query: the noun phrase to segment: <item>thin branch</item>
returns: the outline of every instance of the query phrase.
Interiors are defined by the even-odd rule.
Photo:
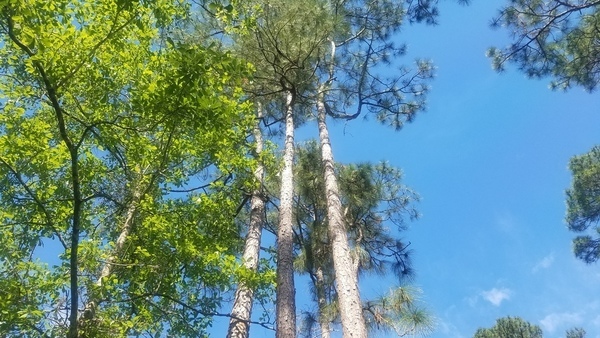
[[[46,208],[44,204],[35,193],[27,184],[23,179],[21,175],[9,164],[2,158],[0,156],[0,162],[10,171],[20,184],[25,190],[44,214],[47,221],[46,225],[50,226],[52,230],[59,240],[65,250],[67,249],[67,245],[65,241],[58,230],[54,225],[51,220],[52,220],[50,213]]]
[[[68,134],[64,117],[64,113],[59,101],[55,86],[51,81],[42,64],[39,60],[33,60],[33,64],[41,77],[49,99],[55,113],[60,136],[69,151],[71,162],[71,179],[73,195],[73,207],[71,239],[70,256],[70,274],[71,302],[69,320],[69,330],[68,337],[72,338],[76,338],[78,334],[78,313],[77,313],[79,296],[78,293],[78,248],[80,232],[80,227],[82,207],[82,199],[79,173],[78,150]],[[15,36],[14,29],[14,22],[10,14],[7,18],[9,38],[26,53],[30,58],[36,54]]]
[[[110,29],[107,35],[102,39],[96,43],[89,52],[87,56],[76,66],[61,80],[57,82],[56,87],[57,91],[61,87],[77,73],[85,64],[88,60],[92,58],[99,48],[107,41],[114,36],[114,35],[128,26],[137,18],[133,16],[122,25],[117,28],[117,22],[120,14],[123,10],[122,8],[118,8],[115,14],[115,18],[113,24]]]
[[[271,326],[271,323],[265,322],[261,322],[249,320],[245,320],[240,318],[236,316],[232,316],[231,314],[225,314],[217,312],[209,312],[201,310],[191,306],[184,302],[169,295],[160,293],[153,294],[149,294],[145,296],[156,296],[164,298],[169,300],[193,312],[204,316],[225,317],[232,318],[242,322],[246,322],[246,323],[258,325],[271,331],[275,331],[274,327]]]

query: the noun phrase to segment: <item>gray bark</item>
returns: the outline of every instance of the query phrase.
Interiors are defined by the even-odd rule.
[[[360,298],[358,286],[358,280],[356,271],[347,237],[347,230],[343,217],[338,184],[334,169],[334,161],[326,121],[326,111],[324,99],[324,89],[322,85],[317,102],[319,134],[321,146],[327,204],[328,231],[332,249],[336,283],[343,334],[346,338],[350,337],[367,338],[367,331],[362,311],[362,304]]]
[[[103,279],[107,278],[112,272],[114,264],[119,254],[123,252],[124,245],[129,235],[133,229],[135,212],[141,199],[142,192],[139,185],[134,189],[132,199],[127,209],[124,223],[114,248],[113,253],[107,260],[104,265],[96,284],[101,287]]]
[[[330,338],[330,333],[331,329],[329,319],[325,318],[324,311],[327,301],[325,297],[325,284],[323,271],[322,267],[318,266],[316,273],[316,284],[317,299],[319,310],[319,322],[321,334],[321,338]]]
[[[294,128],[293,109],[294,93],[290,91],[286,91],[285,135],[285,142],[283,158],[284,162],[280,177],[281,181],[279,216],[279,224],[277,238],[277,274],[276,305],[276,338],[291,338],[296,336],[295,292],[294,281],[293,256],[293,172],[294,146]]]
[[[136,183],[133,192],[132,198],[126,211],[124,220],[121,231],[113,249],[112,253],[107,259],[96,282],[96,286],[102,286],[103,280],[111,275],[114,267],[114,264],[118,257],[123,251],[125,243],[133,229],[134,223],[134,218],[137,208],[142,196],[142,189],[140,183]],[[88,321],[94,319],[96,314],[97,300],[90,298],[84,308],[83,314],[79,320]]]
[[[265,168],[260,160],[254,173],[255,179],[261,185],[252,193],[251,202],[250,221],[244,247],[244,251],[242,256],[244,267],[253,271],[257,271],[260,252],[261,235],[264,222],[265,210],[265,204],[262,189],[263,179]],[[227,336],[227,338],[248,338],[250,326],[249,324],[253,303],[253,296],[254,290],[240,283],[235,294]],[[254,129],[254,135],[256,146],[256,153],[258,157],[261,154],[263,147],[262,133],[258,122]],[[257,116],[259,123],[262,116],[262,106],[257,102]]]

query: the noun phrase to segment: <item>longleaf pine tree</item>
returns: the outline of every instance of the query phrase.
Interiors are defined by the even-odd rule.
[[[493,22],[493,27],[504,27],[509,30],[512,42],[506,47],[489,49],[488,54],[497,70],[504,70],[507,63],[515,63],[519,69],[532,78],[552,77],[551,88],[567,89],[575,85],[580,86],[591,92],[596,89],[600,81],[600,46],[598,42],[600,35],[598,28],[600,24],[600,1],[596,0],[562,1],[556,0],[515,0],[503,7]]]
[[[386,226],[393,224],[403,231],[406,226],[406,219],[414,219],[418,214],[411,206],[418,198],[413,192],[400,184],[401,172],[385,163],[380,164],[336,165],[335,170],[340,183],[340,200],[344,212],[343,216],[347,229],[348,240],[352,243],[353,271],[358,276],[367,274],[396,275],[399,285],[387,295],[374,299],[362,301],[361,308],[369,331],[383,329],[396,331],[400,336],[412,333],[426,332],[431,326],[430,318],[417,304],[415,297],[416,290],[405,283],[413,275],[408,244],[392,235]],[[312,333],[314,324],[318,323],[321,337],[329,337],[334,325],[340,322],[339,295],[334,286],[335,274],[331,253],[331,243],[328,232],[327,204],[321,197],[324,187],[323,168],[317,143],[310,142],[299,148],[296,164],[297,186],[297,227],[299,252],[295,264],[297,270],[308,275],[317,305],[317,314],[305,313],[303,330],[309,337]]]
[[[587,263],[592,263],[600,260],[600,239],[598,235],[600,232],[599,222],[600,218],[600,146],[596,146],[587,153],[572,158],[569,167],[573,176],[571,187],[566,191],[567,199],[567,213],[566,220],[569,230],[580,233],[573,241],[573,249],[576,257]]]

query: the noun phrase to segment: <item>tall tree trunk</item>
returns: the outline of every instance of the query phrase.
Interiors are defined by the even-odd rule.
[[[316,285],[315,285],[317,297],[318,307],[318,316],[321,334],[321,338],[330,338],[330,323],[329,319],[325,317],[324,311],[327,304],[327,301],[325,295],[325,283],[323,269],[320,265],[316,270],[315,277],[316,281]]]
[[[334,161],[326,121],[326,109],[324,99],[324,86],[322,86],[317,101],[318,123],[324,173],[325,191],[327,203],[328,233],[331,242],[336,284],[343,332],[345,338],[351,337],[366,338],[367,334],[358,287],[358,280],[347,237],[347,232],[343,217],[338,184],[334,169]]]
[[[122,253],[125,243],[133,229],[134,223],[134,219],[137,208],[142,196],[142,189],[140,183],[137,183],[134,188],[131,201],[130,202],[125,215],[125,219],[120,233],[115,244],[112,255],[108,257],[108,258],[104,265],[100,275],[96,283],[100,287],[104,279],[110,276],[113,270],[114,264],[119,255]]]
[[[121,254],[123,252],[126,241],[133,229],[134,223],[134,217],[139,203],[143,195],[141,183],[140,184],[142,173],[140,173],[140,177],[134,185],[131,201],[130,201],[126,211],[125,216],[121,230],[111,254],[107,259],[104,264],[100,274],[96,282],[96,286],[102,286],[103,281],[112,274],[117,259]],[[96,317],[96,308],[98,304],[97,299],[90,297],[84,308],[83,314],[79,320],[79,324],[82,328]]]
[[[284,163],[280,176],[281,182],[279,216],[279,224],[277,238],[277,260],[276,319],[276,338],[291,338],[296,336],[295,294],[293,262],[293,171],[294,147],[294,130],[293,107],[295,93],[288,90],[286,94],[285,133],[285,142],[283,159]]]
[[[251,201],[250,221],[249,225],[242,257],[244,266],[248,269],[253,271],[257,271],[260,251],[260,247],[262,228],[264,223],[265,205],[262,187],[264,179],[264,164],[259,160],[258,165],[254,173],[255,178],[260,185],[252,194]],[[253,303],[253,290],[245,285],[240,284],[236,290],[234,302],[231,313],[231,317],[227,334],[227,338],[248,338],[250,326],[249,324]],[[258,122],[254,129],[254,136],[256,144],[256,156],[259,157],[263,149],[263,145],[262,134],[259,123],[263,115],[261,103],[257,103],[257,114]]]
[[[78,318],[79,292],[79,284],[78,280],[79,264],[78,253],[81,227],[83,202],[81,191],[81,184],[79,172],[78,152],[77,147],[73,145],[67,135],[64,122],[62,112],[58,113],[61,132],[63,139],[67,145],[71,156],[71,182],[73,186],[73,208],[71,241],[70,256],[70,287],[71,295],[68,338],[75,338],[79,337]]]

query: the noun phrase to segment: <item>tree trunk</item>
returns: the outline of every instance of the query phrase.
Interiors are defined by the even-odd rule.
[[[285,136],[285,142],[283,158],[284,162],[280,177],[281,181],[279,216],[279,224],[277,238],[277,278],[276,301],[276,338],[290,338],[295,337],[296,333],[295,296],[293,261],[293,186],[294,133],[293,106],[295,92],[286,91]]]
[[[112,255],[107,260],[104,265],[100,275],[96,283],[100,287],[104,279],[110,276],[113,270],[114,264],[117,258],[123,251],[125,243],[133,229],[134,222],[134,218],[137,208],[142,196],[142,191],[141,187],[138,183],[134,189],[131,201],[127,209],[123,226],[115,244]]]
[[[327,205],[328,229],[329,237],[331,242],[336,284],[343,334],[345,338],[354,337],[367,338],[367,331],[362,311],[362,306],[359,293],[357,275],[355,271],[347,236],[347,232],[343,217],[338,185],[334,170],[334,161],[326,121],[326,111],[323,88],[321,88],[317,102],[319,134],[321,146]]]
[[[315,277],[316,275],[316,283],[315,287],[317,296],[318,308],[319,313],[318,314],[319,322],[321,333],[321,338],[330,338],[330,321],[325,317],[324,312],[325,306],[327,305],[327,301],[325,295],[325,283],[324,278],[323,269],[320,265],[316,270]]]
[[[133,229],[134,223],[134,217],[139,203],[143,194],[140,181],[141,177],[135,184],[131,200],[125,214],[125,219],[121,231],[113,249],[112,253],[107,259],[96,282],[96,286],[102,286],[103,280],[110,276],[113,272],[114,264],[118,257],[123,251],[126,241]],[[92,295],[85,306],[83,313],[79,320],[79,327],[85,327],[88,323],[93,326],[92,322],[96,315],[97,301]]]
[[[73,188],[73,207],[72,226],[70,256],[70,287],[71,295],[68,338],[76,338],[79,336],[78,319],[79,292],[79,284],[78,280],[79,266],[78,252],[79,246],[81,226],[83,203],[81,191],[81,185],[79,171],[78,153],[77,148],[70,141],[66,135],[65,124],[62,118],[62,113],[57,113],[60,117],[61,134],[63,134],[63,139],[67,145],[71,156],[71,176]]]
[[[242,257],[244,266],[248,269],[253,271],[257,271],[260,252],[261,233],[264,222],[265,209],[265,205],[262,188],[264,172],[264,167],[260,159],[258,165],[254,173],[255,178],[260,186],[252,193],[251,202],[250,221],[249,225]],[[249,324],[253,303],[253,292],[255,291],[241,283],[236,291],[234,302],[231,313],[231,317],[227,334],[227,338],[248,338],[250,326]],[[262,117],[262,108],[259,102],[257,105],[257,114],[258,122],[254,129],[254,136],[256,144],[256,156],[259,157],[262,151],[263,147],[262,135],[259,124]]]

